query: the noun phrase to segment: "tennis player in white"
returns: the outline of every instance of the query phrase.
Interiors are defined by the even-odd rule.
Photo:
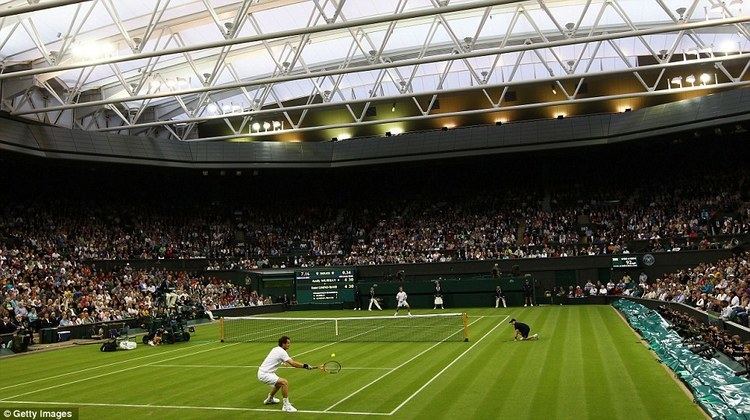
[[[287,380],[276,375],[277,368],[284,363],[296,368],[315,369],[315,367],[295,361],[288,355],[287,351],[291,343],[290,337],[282,336],[278,342],[278,346],[273,348],[259,367],[257,375],[259,381],[270,386],[274,386],[272,390],[264,401],[264,404],[276,404],[280,402],[274,395],[281,389],[283,397],[282,411],[289,412],[295,412],[298,410],[290,404],[288,396],[289,385]]]
[[[397,316],[400,308],[404,307],[408,310],[408,315],[411,316],[410,309],[410,308],[407,301],[407,295],[405,291],[404,293],[403,287],[399,287],[399,291],[396,296],[397,301],[397,305],[396,312],[393,316]]]

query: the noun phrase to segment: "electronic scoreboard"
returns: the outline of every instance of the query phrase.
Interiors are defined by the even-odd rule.
[[[316,269],[312,270],[305,270],[295,271],[295,283],[297,300],[299,304],[320,303],[333,303],[354,302],[355,296],[356,271],[352,269]]]
[[[636,256],[621,256],[619,257],[612,257],[612,268],[639,268],[638,259]]]

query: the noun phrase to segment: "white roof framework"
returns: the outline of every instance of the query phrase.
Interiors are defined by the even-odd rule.
[[[413,100],[419,111],[399,119],[427,119],[445,116],[432,107],[441,93],[474,90],[485,99],[463,114],[495,112],[520,106],[508,104],[505,95],[511,86],[548,81],[563,93],[559,99],[521,105],[530,107],[721,88],[747,85],[750,54],[750,0],[170,0],[117,1],[113,0],[42,0],[34,4],[24,0],[0,1],[0,43],[2,108],[10,113],[58,125],[89,130],[171,135],[180,140],[198,141],[270,136],[275,134],[384,123],[365,119],[366,109],[378,101]],[[578,91],[585,79],[598,75],[621,75],[638,79],[638,89],[605,96],[581,98]],[[311,123],[307,113],[326,108],[345,109],[350,119],[329,124]],[[224,121],[230,129],[227,136],[198,139],[196,124],[213,120]],[[674,80],[680,67],[706,64],[715,69],[708,81],[695,74]],[[279,114],[282,121],[263,128],[263,114]],[[640,76],[643,71],[659,71],[656,84]],[[573,81],[576,88],[566,90],[563,81]]]

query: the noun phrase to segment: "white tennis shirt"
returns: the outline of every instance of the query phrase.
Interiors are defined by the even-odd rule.
[[[407,300],[407,296],[406,292],[400,291],[402,292],[398,292],[396,296],[399,303],[405,302]]]
[[[285,350],[281,347],[275,347],[270,351],[268,355],[262,363],[259,368],[259,373],[275,373],[281,364],[292,359]]]

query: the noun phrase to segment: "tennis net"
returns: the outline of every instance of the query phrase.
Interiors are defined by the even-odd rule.
[[[222,342],[274,342],[284,335],[291,337],[294,342],[327,342],[338,341],[361,342],[429,342],[452,341],[468,341],[468,328],[466,313],[448,313],[423,315],[391,317],[294,318],[288,317],[227,317],[220,320],[220,336]]]

